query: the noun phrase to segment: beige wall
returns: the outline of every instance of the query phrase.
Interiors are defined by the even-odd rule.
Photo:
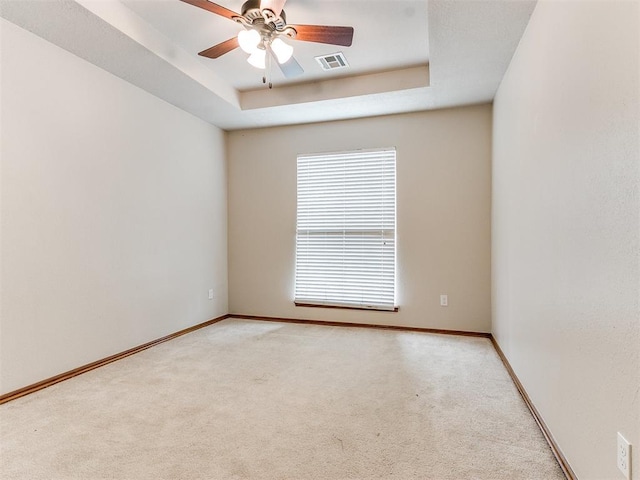
[[[1,197],[1,287],[0,292],[1,394],[213,318],[227,312],[226,227],[226,170],[223,132],[185,113],[98,68],[1,19],[2,61]],[[215,288],[216,299],[208,301],[208,288]]]
[[[459,109],[299,126],[231,132],[228,137],[229,181],[229,255],[230,309],[232,313],[280,317],[479,331],[490,331],[490,182],[491,106],[483,105]],[[295,307],[293,301],[295,257],[296,200],[296,154],[393,146],[397,147],[398,313],[367,312],[350,310]],[[450,307],[439,307],[440,293],[449,294]]]
[[[622,432],[635,446],[633,479],[640,479],[640,328],[639,119],[639,3],[614,1],[585,2],[541,1],[536,7],[525,34],[497,94],[494,106],[493,243],[493,332],[512,365],[581,480],[623,479],[616,467],[616,432]]]

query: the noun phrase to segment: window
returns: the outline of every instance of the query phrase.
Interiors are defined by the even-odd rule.
[[[386,310],[395,310],[395,247],[396,183],[395,176],[396,152],[394,148],[388,149],[306,155],[299,155],[297,161],[297,214],[295,300],[296,305],[314,305]]]

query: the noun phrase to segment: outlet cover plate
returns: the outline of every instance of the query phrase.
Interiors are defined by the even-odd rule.
[[[444,294],[441,294],[440,297],[440,306],[445,307],[449,306],[448,305],[448,295]]]
[[[617,465],[619,469],[625,476],[625,478],[630,479],[631,477],[631,445],[618,431],[617,438]]]

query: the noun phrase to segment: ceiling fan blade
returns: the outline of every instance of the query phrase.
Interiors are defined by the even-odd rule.
[[[332,26],[310,25],[289,25],[295,29],[297,33],[295,37],[296,40],[345,46],[351,46],[354,32],[353,27]]]
[[[280,69],[285,77],[286,78],[292,78],[300,75],[304,73],[303,69],[293,56],[287,61],[283,64],[278,64]]]
[[[187,3],[206,10],[213,13],[220,15],[227,18],[232,19],[235,17],[240,17],[240,15],[226,8],[206,0],[180,0]]]
[[[279,16],[283,9],[286,0],[261,0],[260,5],[260,9],[263,10],[268,9],[272,11],[277,16]]]
[[[268,48],[269,53],[270,53],[274,63],[276,63],[282,72],[285,78],[292,78],[300,75],[305,72],[292,55],[289,60],[282,64],[278,63],[277,57],[271,48]]]
[[[239,47],[239,45],[237,37],[233,37],[223,42],[218,44],[198,53],[198,55],[203,56],[209,58],[217,58]]]

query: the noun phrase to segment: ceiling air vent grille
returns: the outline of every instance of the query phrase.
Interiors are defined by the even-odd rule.
[[[342,52],[341,52],[315,57],[316,60],[321,66],[324,70],[332,70],[336,69],[345,68],[349,66],[347,61]]]

